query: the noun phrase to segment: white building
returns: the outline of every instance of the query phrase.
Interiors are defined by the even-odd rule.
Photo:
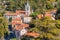
[[[30,23],[30,22],[32,19],[32,17],[24,17],[23,20],[24,23]]]
[[[27,3],[25,6],[26,15],[28,15],[28,17],[31,13],[30,8],[30,6],[28,2]]]

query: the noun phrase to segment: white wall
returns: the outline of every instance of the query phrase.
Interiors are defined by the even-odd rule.
[[[24,23],[29,23],[32,19],[32,17],[24,17],[23,20]]]

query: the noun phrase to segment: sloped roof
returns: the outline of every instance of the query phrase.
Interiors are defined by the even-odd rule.
[[[41,19],[43,16],[43,14],[39,14],[38,16],[37,14],[37,18]]]
[[[15,26],[14,30],[15,29],[16,30],[20,30],[24,28],[22,27],[19,25],[20,26]]]
[[[22,24],[18,25],[18,23],[15,27],[16,30],[22,30],[20,29],[29,27],[29,25],[27,24]]]
[[[26,28],[29,27],[29,24],[22,24],[21,23],[22,27]]]
[[[21,24],[22,22],[22,21],[20,17],[12,19],[12,25]]]
[[[52,17],[51,12],[45,12],[45,17]]]
[[[21,21],[21,18],[19,17],[15,18],[13,18],[12,21]]]
[[[29,32],[25,35],[35,37],[39,37],[40,34],[35,32]]]
[[[3,15],[12,16],[17,16],[19,14],[8,12]]]
[[[25,13],[25,11],[23,10],[16,10],[16,13]]]
[[[12,21],[11,25],[12,23],[12,25],[21,24],[21,21]]]
[[[7,12],[3,15],[12,16],[16,16],[20,14],[25,14],[25,11],[23,10],[16,10],[16,12],[5,11]]]

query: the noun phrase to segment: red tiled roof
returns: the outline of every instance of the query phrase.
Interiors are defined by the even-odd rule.
[[[12,25],[21,24],[21,21],[12,21]]]
[[[39,33],[33,32],[29,32],[25,35],[35,37],[39,37]]]
[[[29,27],[29,25],[27,24],[22,24],[18,25],[18,23],[15,27],[16,30],[22,30],[20,29]]]
[[[16,30],[20,30],[24,28],[20,26],[15,26],[14,30],[15,29]]]
[[[45,15],[45,17],[52,17],[52,16],[50,12],[46,12]]]
[[[40,20],[43,16],[43,14],[40,14],[36,16],[39,18]]]
[[[57,11],[57,9],[55,9],[50,12],[52,12],[56,13]]]
[[[16,10],[15,14],[14,12],[7,11],[5,14],[5,15],[10,16],[16,16],[20,14],[25,14],[25,11],[21,10]]]
[[[42,15],[44,14],[40,14],[36,16],[40,19],[44,17],[48,17],[52,17],[51,12],[45,12],[44,16]]]
[[[22,27],[26,28],[29,27],[29,24],[22,24],[21,23]]]
[[[17,18],[12,19],[12,21],[21,21],[21,18],[19,17]]]
[[[25,11],[21,10],[16,10],[16,13],[21,14],[25,14]]]
[[[21,18],[19,17],[17,18],[12,19],[12,25],[19,24],[23,23],[22,22]]]
[[[4,15],[11,16],[17,16],[17,14],[15,13],[7,13]]]
[[[23,10],[16,10],[16,12],[19,12],[17,13],[22,12],[26,12]]]

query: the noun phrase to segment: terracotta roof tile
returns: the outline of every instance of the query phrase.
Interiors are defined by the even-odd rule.
[[[12,25],[19,24],[23,23],[22,22],[21,18],[19,17],[17,18],[12,19]]]
[[[25,11],[21,10],[16,10],[15,14],[14,12],[7,11],[5,14],[5,15],[12,16],[16,16],[20,14],[25,14]]]
[[[21,24],[21,21],[12,21],[12,25]]]
[[[25,11],[21,10],[16,10],[16,13],[19,14],[25,14]]]
[[[45,15],[45,17],[52,17],[52,16],[50,12],[46,12]]]
[[[36,16],[39,18],[40,20],[43,16],[43,14],[40,14]]]
[[[29,27],[29,24],[20,24],[25,28]]]
[[[17,16],[19,14],[13,13],[9,12],[11,13],[6,13],[3,15],[12,16]]]
[[[16,30],[22,30],[20,29],[29,27],[29,25],[27,24],[22,24],[18,25],[18,23],[15,27]]]
[[[22,12],[26,12],[23,10],[16,10],[17,13]]]
[[[19,17],[17,18],[13,18],[12,21],[21,21],[21,18]]]
[[[16,30],[20,30],[24,28],[20,26],[15,26],[14,30],[15,29]]]
[[[39,37],[39,33],[34,32],[30,32],[26,34],[27,36],[38,37]]]

